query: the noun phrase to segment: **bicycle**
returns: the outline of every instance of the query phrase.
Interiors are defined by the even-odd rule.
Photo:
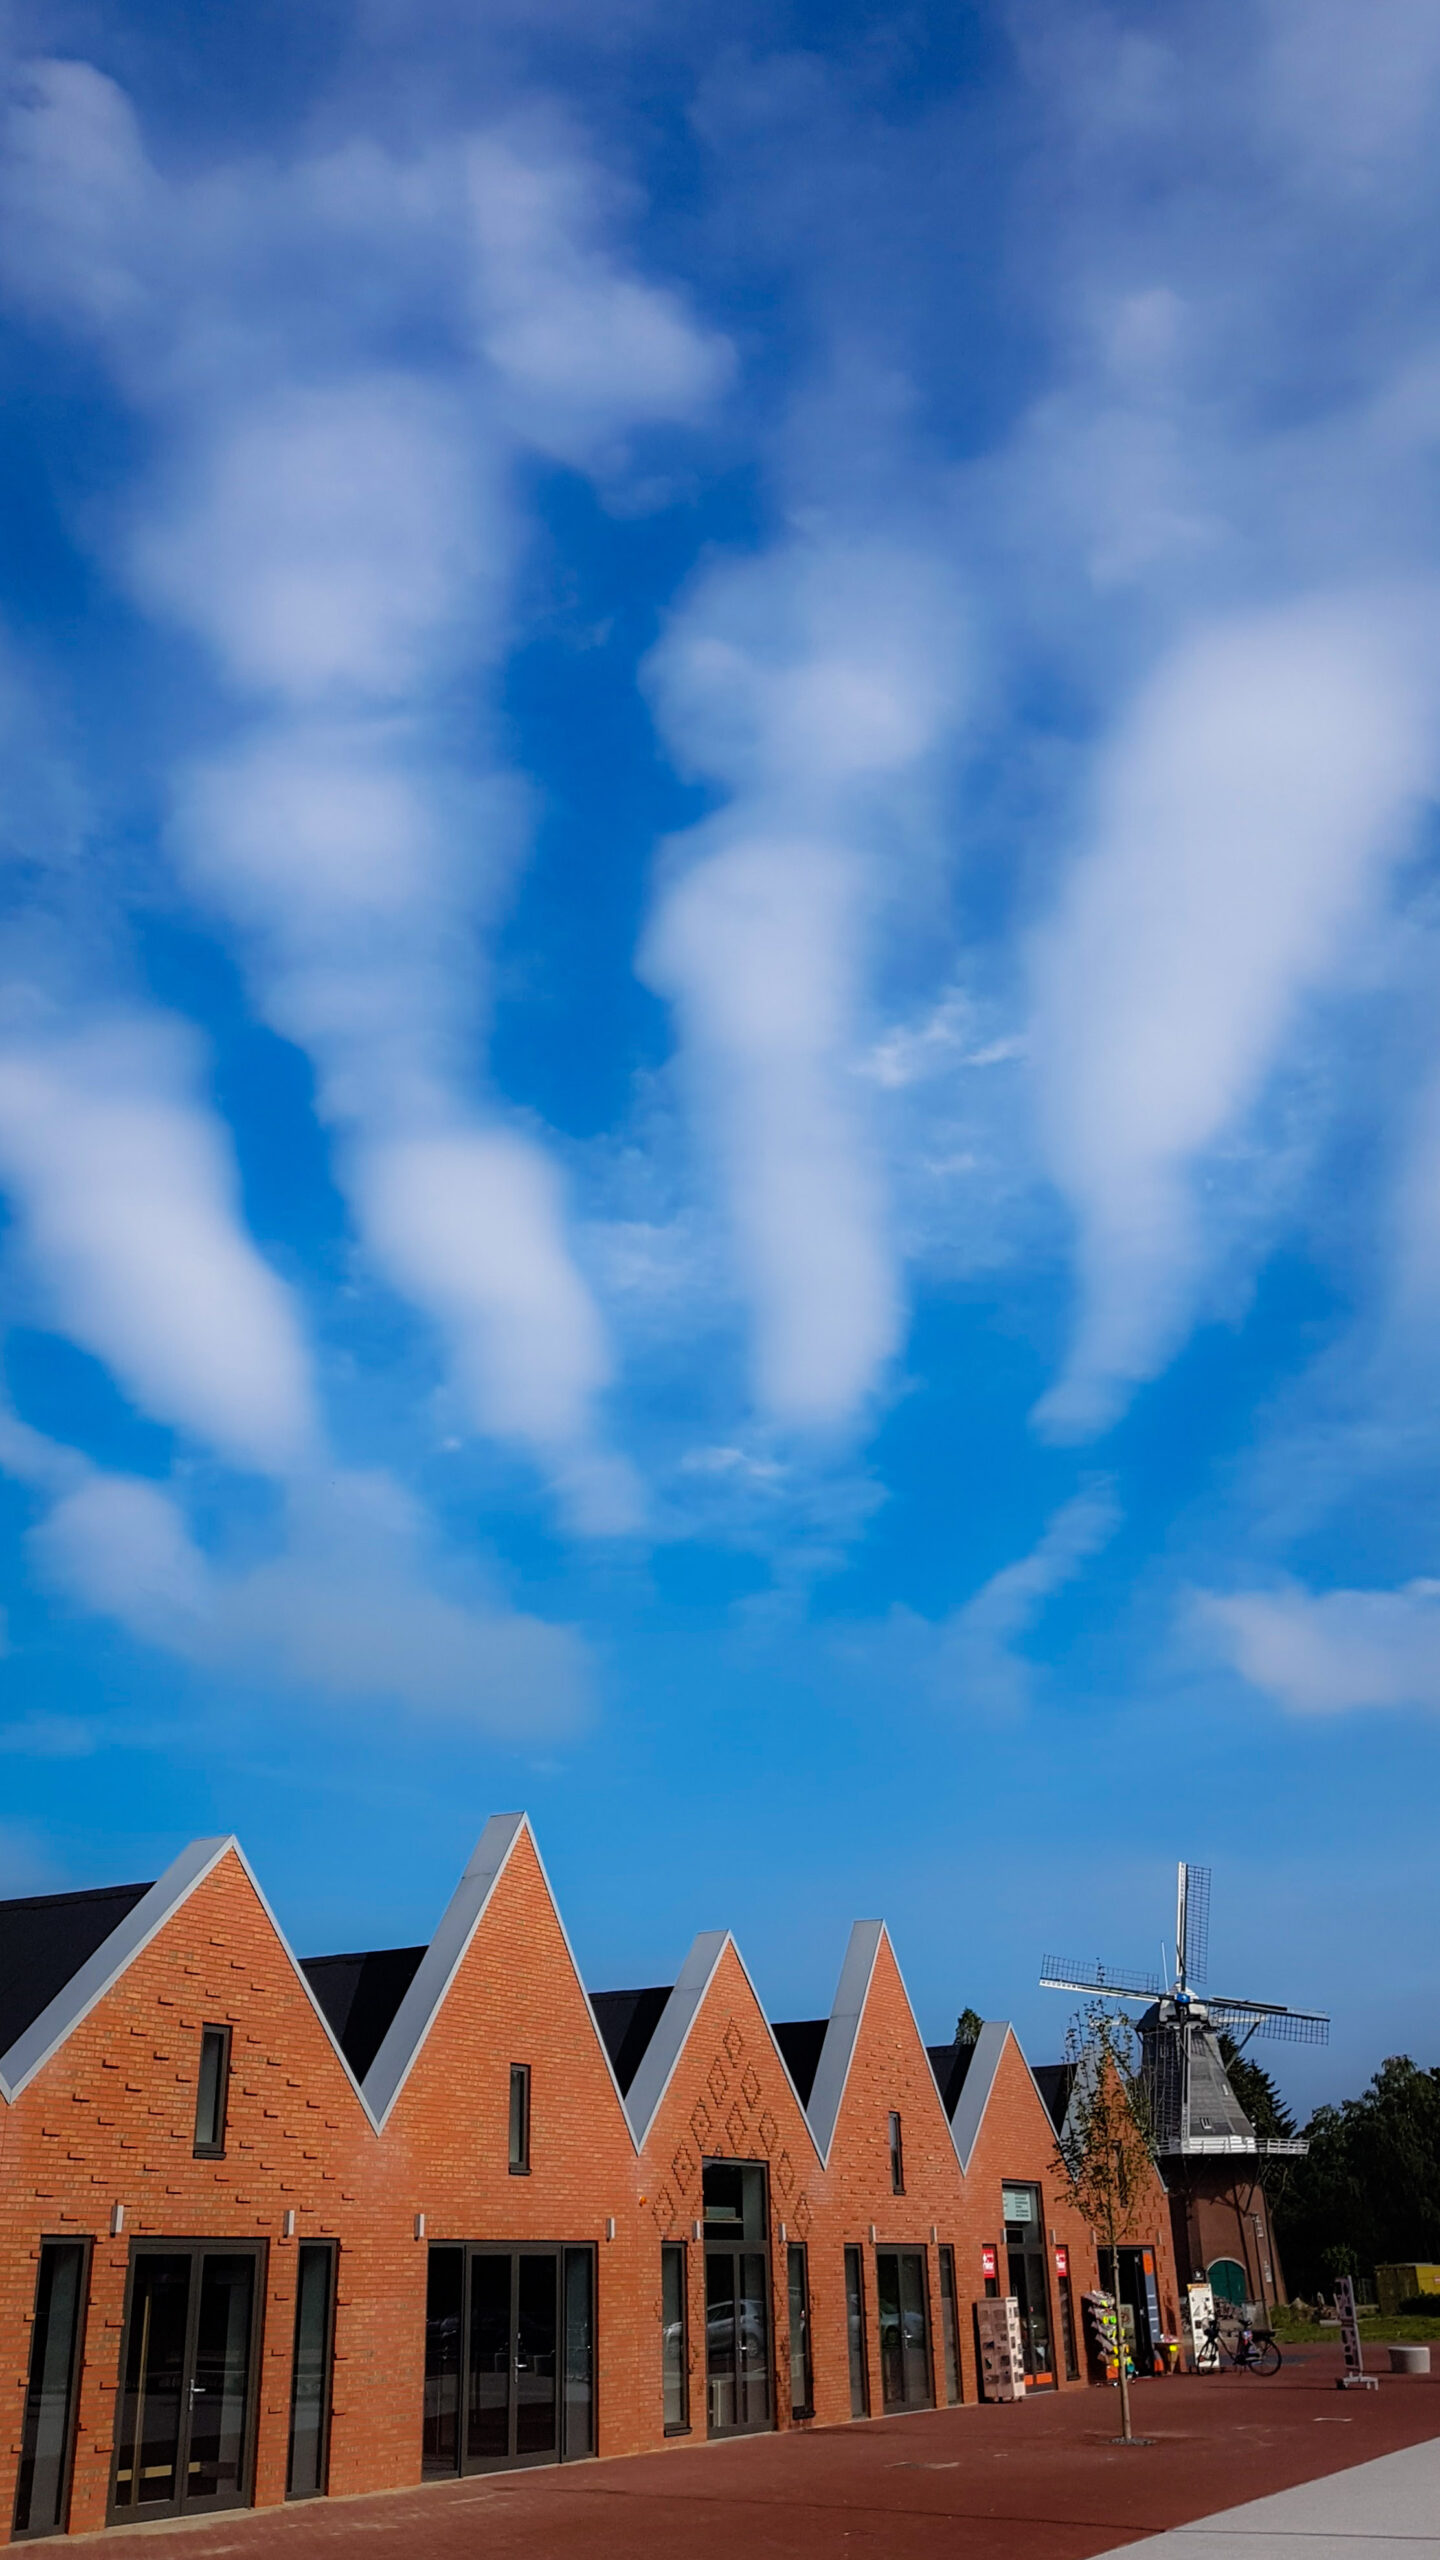
[[[1232,2369],[1271,2376],[1280,2370],[1283,2359],[1273,2331],[1257,2328],[1248,2323],[1239,2323],[1228,2344],[1217,2319],[1212,2319],[1204,2334],[1204,2346],[1214,2350],[1216,2362],[1210,2369],[1221,2369],[1227,2360]]]

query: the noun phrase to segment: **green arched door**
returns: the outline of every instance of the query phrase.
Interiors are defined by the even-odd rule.
[[[1219,2258],[1209,2265],[1208,2279],[1217,2302],[1222,2302],[1238,2307],[1243,2306],[1248,2297],[1245,2269],[1231,2258]]]

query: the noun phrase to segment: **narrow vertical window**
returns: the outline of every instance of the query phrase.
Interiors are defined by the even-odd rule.
[[[77,2386],[87,2293],[89,2246],[87,2242],[44,2242],[40,2251],[13,2530],[16,2538],[63,2533],[67,2525],[74,2438]]]
[[[683,2244],[662,2244],[662,2358],[664,2431],[670,2435],[689,2431],[687,2253]]]
[[[868,2416],[870,2406],[862,2250],[857,2246],[845,2246],[844,2257],[851,2413],[854,2419]]]
[[[530,2170],[531,2112],[530,2067],[513,2063],[510,2070],[509,2130],[509,2172],[514,2175],[528,2175]]]
[[[953,2406],[962,2399],[959,2352],[955,2263],[953,2246],[943,2244],[939,2250],[939,2267],[946,2401]]]
[[[571,2460],[592,2456],[596,2449],[594,2369],[594,2253],[589,2246],[567,2247],[563,2253],[564,2387],[562,2459]]]
[[[794,2419],[806,2419],[813,2415],[813,2390],[811,2357],[807,2251],[801,2243],[788,2246],[788,2294],[791,2392],[791,2414]]]
[[[1057,2282],[1061,2312],[1061,2328],[1067,2381],[1079,2380],[1079,2370],[1074,2313],[1067,2253],[1067,2267],[1057,2275]]]
[[[231,2033],[229,2026],[205,2025],[202,2032],[193,2150],[197,2157],[224,2157],[230,2059]]]
[[[428,2272],[422,2443],[422,2474],[426,2477],[453,2475],[460,2469],[462,2342],[465,2283],[465,2252],[457,2246],[439,2246],[429,2250]]]
[[[327,2487],[336,2254],[333,2242],[304,2243],[298,2248],[295,2323],[287,2497],[296,2498],[324,2495]]]
[[[889,2116],[889,2144],[891,2187],[894,2195],[903,2195],[905,2191],[901,2115],[893,2110]]]

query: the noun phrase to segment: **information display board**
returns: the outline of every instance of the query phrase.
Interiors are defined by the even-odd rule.
[[[1218,2345],[1212,2333],[1215,2321],[1215,2299],[1213,2289],[1208,2282],[1190,2284],[1187,2289],[1187,2312],[1193,2369],[1197,2371],[1216,2370],[1220,2362]]]

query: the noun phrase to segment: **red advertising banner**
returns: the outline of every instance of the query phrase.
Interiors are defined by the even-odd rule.
[[[1055,2249],[1055,2268],[1057,2276],[1063,2278],[1068,2278],[1069,2273],[1068,2256],[1068,2246],[1058,2244]]]
[[[982,2244],[982,2277],[987,2280],[996,2278],[998,2274],[998,2247],[991,2244]]]

